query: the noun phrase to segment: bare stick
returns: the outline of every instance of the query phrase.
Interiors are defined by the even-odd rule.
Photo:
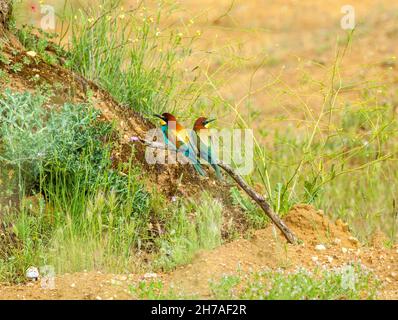
[[[230,166],[226,164],[221,161],[218,161],[218,165],[233,178],[238,185],[258,204],[265,213],[279,229],[283,234],[289,243],[297,244],[297,239],[293,232],[291,231],[279,217],[279,216],[274,213],[271,207],[264,197],[252,189],[238,173]]]
[[[252,189],[238,173],[230,166],[221,161],[218,161],[218,165],[230,176],[231,176],[238,185],[258,204],[265,213],[278,228],[282,233],[285,237],[289,243],[295,244],[297,243],[297,239],[293,232],[291,231],[279,217],[279,216],[274,213],[271,207],[264,197]],[[167,150],[170,148],[168,146],[162,143],[149,141],[136,137],[132,140],[139,141],[144,144],[152,148],[159,149]],[[178,151],[174,149],[171,150],[175,152]]]

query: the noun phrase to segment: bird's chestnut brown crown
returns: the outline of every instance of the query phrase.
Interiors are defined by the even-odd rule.
[[[209,123],[215,121],[215,119],[209,119],[205,117],[199,117],[195,122],[194,126],[194,130],[206,129]]]

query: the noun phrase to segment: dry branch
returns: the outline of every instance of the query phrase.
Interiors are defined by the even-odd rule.
[[[252,189],[238,173],[230,166],[226,164],[221,161],[218,161],[218,165],[230,176],[231,176],[238,185],[258,204],[265,213],[278,228],[282,233],[285,237],[289,243],[295,244],[297,243],[297,239],[293,232],[288,228],[285,224],[273,211],[271,207],[264,197]],[[137,137],[137,140],[146,145],[152,148],[158,149],[169,150],[168,146],[162,143],[148,141]]]

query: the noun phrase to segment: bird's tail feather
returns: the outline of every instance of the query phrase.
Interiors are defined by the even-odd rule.
[[[216,164],[211,164],[211,165],[214,169],[217,177],[220,181],[221,179],[222,181],[223,177],[221,173],[220,167]]]
[[[184,155],[188,158],[196,171],[202,176],[207,176],[205,171],[203,169],[198,158],[197,159],[196,153],[192,148],[190,145],[186,144],[181,147],[180,148],[180,149]]]
[[[194,163],[193,165],[196,171],[202,176],[206,176],[206,173],[205,172],[199,163]]]

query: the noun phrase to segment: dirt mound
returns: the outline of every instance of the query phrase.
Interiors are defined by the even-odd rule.
[[[396,249],[388,250],[382,247],[372,248],[362,246],[359,242],[349,231],[347,224],[339,220],[334,223],[327,218],[322,212],[308,205],[297,205],[287,214],[285,222],[293,230],[300,240],[300,245],[287,244],[284,238],[274,226],[270,225],[265,229],[256,231],[251,239],[241,239],[224,245],[211,251],[201,252],[191,264],[179,268],[168,276],[168,280],[177,286],[184,288],[189,292],[194,292],[203,297],[208,297],[210,293],[208,283],[208,279],[216,279],[225,274],[235,273],[239,270],[252,271],[268,268],[275,269],[280,268],[288,270],[303,267],[310,269],[321,266],[329,268],[343,265],[352,262],[363,262],[377,273],[381,279],[386,279],[386,296],[396,296],[398,293],[397,289],[398,279],[393,279],[392,275],[396,274],[398,270],[397,258],[398,254]],[[388,266],[383,264],[387,262]]]
[[[335,223],[332,223],[322,210],[315,210],[312,206],[306,205],[296,205],[290,211],[285,220],[287,224],[303,242],[314,246],[321,243],[323,244],[338,243],[347,248],[353,248],[359,245],[359,242],[350,232],[348,224],[338,219]]]

